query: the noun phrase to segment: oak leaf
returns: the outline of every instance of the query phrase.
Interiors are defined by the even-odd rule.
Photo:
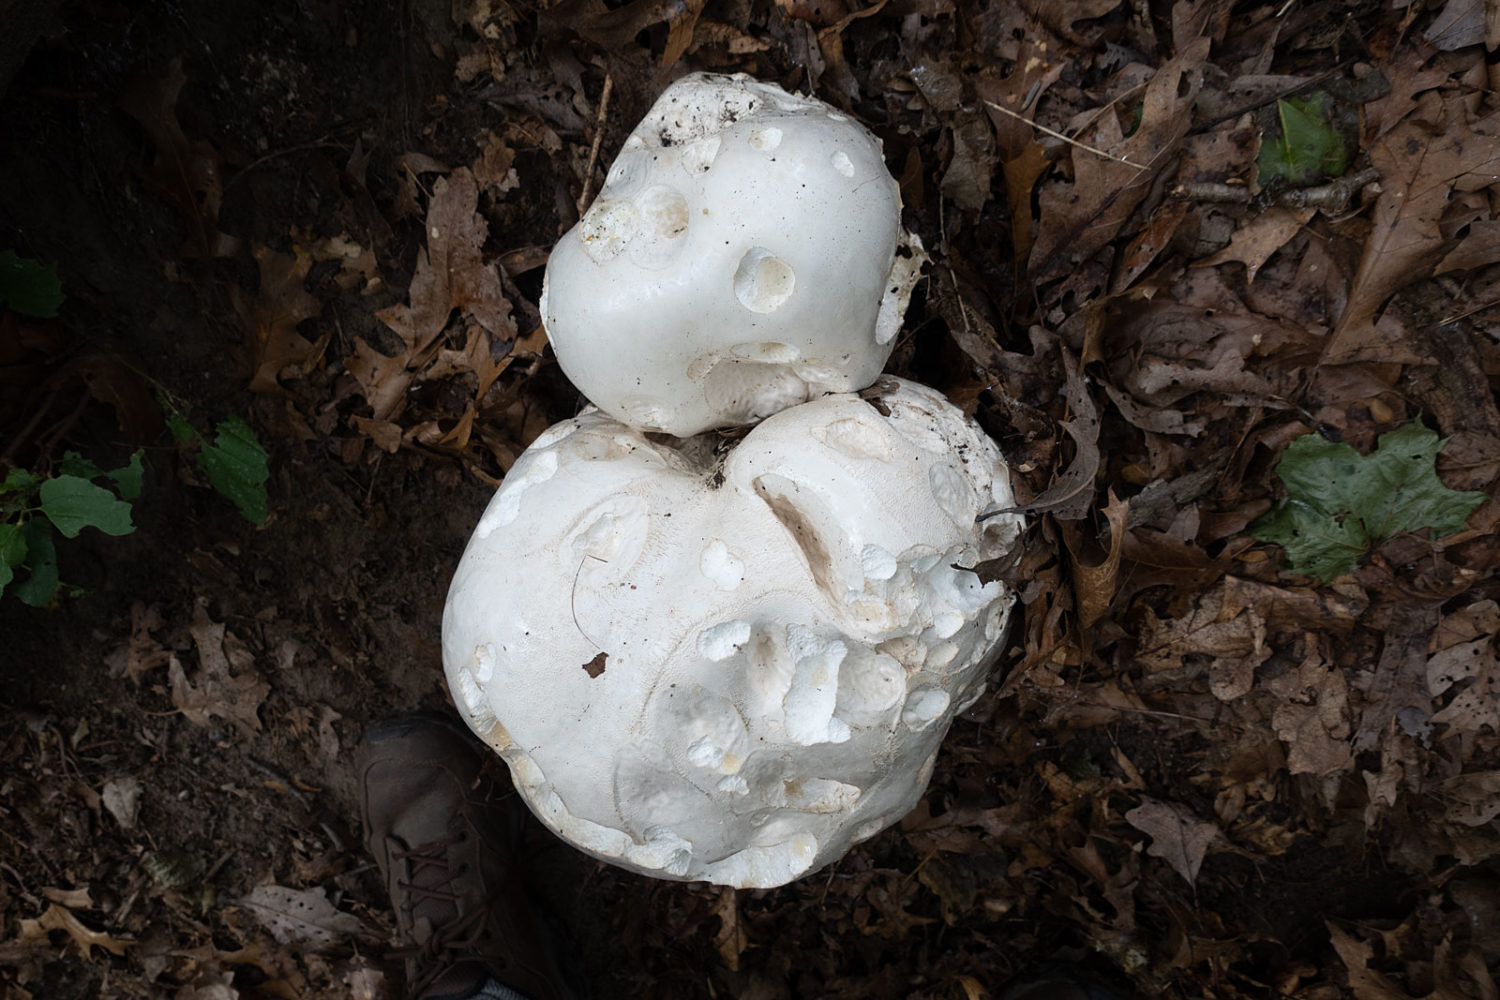
[[[1500,167],[1500,112],[1469,126],[1461,98],[1448,103],[1438,124],[1410,117],[1374,143],[1370,150],[1371,163],[1380,173],[1382,191],[1375,208],[1372,232],[1366,242],[1344,311],[1322,354],[1324,363],[1375,362],[1423,363],[1428,359],[1413,350],[1408,338],[1388,336],[1376,326],[1377,313],[1396,292],[1429,274],[1450,247],[1439,227],[1453,191],[1480,191],[1496,181]]]

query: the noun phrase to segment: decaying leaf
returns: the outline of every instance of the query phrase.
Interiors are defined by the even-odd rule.
[[[193,725],[209,726],[211,716],[217,716],[233,723],[247,739],[260,729],[259,706],[270,690],[270,685],[253,667],[254,657],[239,640],[226,632],[225,624],[210,621],[206,611],[200,605],[190,630],[198,651],[200,668],[190,681],[178,657],[173,656],[169,663],[169,679],[173,704]]]
[[[280,393],[280,378],[289,375],[305,374],[321,353],[326,340],[315,344],[302,336],[298,330],[299,323],[321,314],[321,301],[306,291],[304,281],[313,262],[312,256],[300,252],[289,256],[257,244],[252,251],[259,265],[260,289],[254,300],[236,286],[232,287],[232,298],[245,333],[245,341],[251,369],[250,390],[260,393]]]
[[[1396,292],[1429,274],[1452,244],[1442,236],[1441,223],[1452,193],[1480,190],[1493,183],[1500,170],[1500,121],[1495,116],[1469,125],[1461,99],[1445,106],[1441,125],[1410,117],[1372,145],[1369,158],[1382,175],[1382,192],[1376,204],[1372,232],[1366,242],[1345,309],[1322,355],[1326,364],[1360,361],[1423,363],[1426,359],[1405,339],[1382,332],[1375,321],[1379,310]]]
[[[240,242],[218,230],[218,216],[222,197],[221,160],[217,151],[206,141],[191,142],[186,136],[176,118],[175,106],[187,78],[180,57],[172,60],[165,78],[139,77],[121,95],[121,107],[143,126],[155,145],[155,161],[142,178],[181,214],[189,232],[184,256],[202,258],[229,256],[236,252]]]
[[[97,947],[117,956],[123,956],[128,948],[136,944],[133,940],[114,937],[106,933],[93,930],[85,925],[66,907],[54,901],[38,919],[21,919],[20,924],[20,937],[22,941],[41,942],[48,932],[56,930],[66,931],[72,941],[86,957],[91,958],[93,948]]]
[[[1070,148],[1075,175],[1072,183],[1056,182],[1042,186],[1040,223],[1028,270],[1033,281],[1044,282],[1064,275],[1109,243],[1148,193],[1153,180],[1191,124],[1190,110],[1201,83],[1202,64],[1211,50],[1209,38],[1195,38],[1182,47],[1177,56],[1160,67],[1147,84],[1138,123],[1127,137],[1116,110],[1106,108],[1095,126],[1079,138],[1107,156],[1081,148]]]
[[[714,943],[725,966],[732,971],[738,971],[741,956],[748,946],[748,933],[740,918],[737,890],[728,886],[719,887],[718,899],[711,912],[719,917],[720,925],[714,939]]]
[[[1316,213],[1313,209],[1293,209],[1274,207],[1257,215],[1247,224],[1236,231],[1229,245],[1212,256],[1199,262],[1194,266],[1212,266],[1233,261],[1246,265],[1246,281],[1252,284],[1261,268],[1271,256],[1287,244]]]
[[[477,211],[479,189],[473,174],[465,167],[435,181],[427,216],[427,246],[419,255],[409,290],[409,302],[383,309],[378,316],[401,338],[410,357],[419,358],[442,333],[455,309],[501,339],[511,339],[515,332],[497,268],[483,261],[482,252],[489,226]]]
[[[278,885],[259,885],[239,902],[282,944],[294,943],[321,950],[353,937],[366,933],[363,923],[354,915],[337,910],[327,898],[326,890],[321,887],[300,890]]]
[[[1220,835],[1217,825],[1198,819],[1182,806],[1143,797],[1142,804],[1126,813],[1125,818],[1129,824],[1153,838],[1146,853],[1163,859],[1192,886],[1196,884],[1196,880],[1209,847]]]
[[[1292,774],[1306,773],[1325,778],[1352,769],[1351,724],[1347,686],[1342,672],[1330,668],[1317,653],[1310,653],[1291,675],[1268,682],[1267,687],[1279,700],[1272,718],[1272,726],[1287,746],[1287,769]]]

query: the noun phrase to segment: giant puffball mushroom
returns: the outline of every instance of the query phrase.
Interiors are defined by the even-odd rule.
[[[593,404],[628,425],[682,436],[759,419],[824,393],[859,390],[873,383],[886,363],[923,259],[920,241],[900,228],[900,191],[885,166],[879,140],[861,125],[823,102],[739,75],[692,74],[672,84],[629,136],[588,213],[555,246],[546,271],[539,310],[562,369]]]
[[[971,567],[1007,552],[1019,536],[1020,516],[1005,513],[976,523],[979,512],[1013,505],[1006,467],[994,443],[937,392],[889,377],[871,393],[829,395],[770,416],[721,456],[711,435],[668,443],[593,410],[548,429],[518,460],[483,515],[452,581],[443,622],[444,665],[455,702],[471,727],[508,762],[518,791],[554,832],[601,859],[653,876],[745,887],[773,887],[812,872],[899,819],[922,795],[950,720],[981,693],[1007,627],[1014,596],[1001,582],[983,583]]]

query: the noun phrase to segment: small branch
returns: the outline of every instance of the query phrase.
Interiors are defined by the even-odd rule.
[[[1247,204],[1251,199],[1251,193],[1244,184],[1237,185],[1220,182],[1190,182],[1177,185],[1171,189],[1170,196],[1176,199],[1201,202]]]
[[[985,101],[986,106],[1025,123],[1044,134],[1103,158],[1130,166],[1138,170],[1146,170],[1146,166],[1132,162],[1123,157],[1117,156],[1069,137],[1069,136],[1046,127],[1020,114],[991,101]]]
[[[612,88],[612,75],[607,74],[602,89],[595,131],[585,172],[583,189],[577,203],[578,212],[581,217],[591,201],[594,175],[597,164]]]
[[[1351,175],[1341,177],[1327,184],[1284,191],[1276,199],[1278,204],[1290,207],[1315,208],[1334,214],[1344,212],[1355,194],[1364,187],[1381,179],[1379,172],[1373,168],[1365,168]]]

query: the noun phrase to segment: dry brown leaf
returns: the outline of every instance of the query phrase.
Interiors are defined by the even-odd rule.
[[[1180,668],[1184,657],[1190,654],[1237,660],[1263,653],[1264,627],[1257,629],[1257,618],[1236,608],[1225,608],[1224,588],[1220,586],[1201,595],[1192,610],[1182,617],[1163,620],[1148,608],[1141,628],[1135,660],[1149,671],[1155,672]]]
[[[278,885],[259,885],[239,902],[282,944],[294,943],[321,950],[366,932],[363,923],[354,915],[337,910],[329,900],[323,888],[295,889]]]
[[[1342,671],[1326,665],[1318,653],[1310,652],[1292,673],[1266,682],[1264,687],[1279,700],[1272,718],[1272,726],[1287,745],[1287,769],[1291,774],[1307,773],[1326,778],[1353,768],[1353,755],[1350,743],[1351,725],[1348,688]]]
[[[474,163],[472,169],[475,179],[481,190],[492,190],[497,194],[502,194],[519,187],[519,177],[513,166],[515,153],[502,137],[491,131],[485,133],[480,157]]]
[[[1080,624],[1086,627],[1093,625],[1107,612],[1115,592],[1117,577],[1125,542],[1125,528],[1130,506],[1129,500],[1117,498],[1111,490],[1104,514],[1110,529],[1110,537],[1107,552],[1102,561],[1088,566],[1082,559],[1083,539],[1081,529],[1073,522],[1062,522],[1064,539],[1070,555],[1078,604]]]
[[[217,225],[222,196],[221,160],[217,151],[206,141],[189,142],[176,118],[175,107],[186,78],[179,58],[172,59],[165,78],[139,77],[126,88],[119,101],[122,109],[141,124],[154,142],[156,155],[150,170],[143,172],[143,180],[182,215],[190,236],[182,251],[186,257],[200,259],[229,256],[237,251],[240,241],[221,232]]]
[[[1094,485],[1100,461],[1098,441],[1100,427],[1098,410],[1088,389],[1087,381],[1080,372],[1078,363],[1070,352],[1063,350],[1063,359],[1072,418],[1061,422],[1061,426],[1074,442],[1075,454],[1068,467],[1059,474],[1048,488],[1021,508],[1030,513],[1049,513],[1061,520],[1076,520],[1086,516],[1093,503]]]
[[[374,419],[381,421],[388,421],[398,417],[404,408],[413,376],[406,368],[410,355],[404,352],[394,357],[382,354],[363,339],[356,339],[355,354],[344,361],[345,368],[357,381],[365,398],[371,407]]]
[[[168,663],[170,652],[152,637],[151,632],[163,627],[164,623],[157,608],[140,601],[134,601],[131,608],[131,635],[127,643],[110,655],[107,662],[116,670],[122,670],[137,687],[147,672]]]
[[[1434,273],[1439,275],[1456,271],[1470,270],[1500,262],[1500,220],[1483,219],[1470,222],[1467,235],[1437,264]]]
[[[1031,280],[1038,282],[1053,280],[1075,269],[1110,242],[1151,189],[1155,177],[1170,162],[1170,154],[1191,126],[1191,108],[1202,81],[1202,65],[1210,50],[1210,39],[1198,38],[1184,45],[1176,57],[1159,67],[1147,85],[1138,123],[1127,139],[1117,109],[1107,109],[1092,129],[1077,138],[1109,156],[1070,146],[1074,171],[1073,182],[1058,181],[1042,186],[1041,217],[1029,265]]]
[[[251,369],[250,390],[260,393],[284,393],[279,383],[282,376],[306,374],[316,362],[327,342],[325,337],[315,344],[298,333],[299,323],[321,314],[322,302],[305,290],[304,280],[313,261],[311,256],[299,251],[290,256],[257,244],[252,250],[259,266],[260,290],[253,300],[238,287],[231,287],[231,298],[245,333],[245,342]]]
[[[1146,853],[1164,860],[1187,881],[1190,886],[1195,886],[1197,877],[1209,847],[1220,835],[1217,824],[1200,820],[1183,806],[1143,797],[1141,805],[1124,814],[1129,824],[1153,838]]]
[[[748,946],[748,933],[740,918],[737,893],[733,887],[723,886],[710,913],[719,917],[720,923],[714,942],[722,961],[730,971],[738,971],[741,956]]]
[[[1447,819],[1467,826],[1477,827],[1486,825],[1500,815],[1500,771],[1489,771],[1478,773],[1461,775],[1445,780],[1441,785],[1442,795],[1448,806]]]
[[[1235,232],[1229,245],[1212,256],[1193,265],[1197,267],[1214,266],[1229,262],[1240,262],[1246,266],[1246,283],[1253,283],[1262,266],[1310,220],[1317,210],[1309,208],[1295,209],[1273,207],[1253,218]]]
[[[47,886],[42,888],[42,895],[49,901],[70,909],[87,909],[92,908],[94,904],[87,886],[70,889],[62,889],[57,887]]]
[[[1500,659],[1496,655],[1493,636],[1488,635],[1471,641],[1454,644],[1430,657],[1427,664],[1428,689],[1435,698],[1457,685],[1462,685],[1448,705],[1431,718],[1432,723],[1446,725],[1454,732],[1477,735],[1486,727],[1500,735]]]
[[[1453,191],[1478,191],[1492,184],[1500,172],[1500,116],[1493,116],[1469,126],[1461,99],[1446,105],[1441,129],[1424,121],[1406,119],[1370,149],[1371,164],[1382,173],[1382,192],[1376,204],[1372,231],[1365,245],[1346,308],[1324,350],[1324,363],[1346,363],[1356,361],[1419,363],[1427,360],[1402,338],[1392,338],[1377,328],[1376,317],[1383,305],[1399,290],[1431,273],[1450,245],[1441,234],[1440,223]]]
[[[169,662],[169,679],[173,704],[193,725],[208,726],[212,715],[231,721],[247,739],[261,728],[258,709],[271,687],[253,667],[253,655],[220,623],[213,623],[200,604],[190,631],[198,650],[200,669],[190,681],[176,655]]]
[[[56,930],[66,931],[73,942],[86,958],[92,958],[92,948],[99,947],[117,956],[123,956],[128,948],[136,944],[133,940],[113,937],[105,933],[92,930],[85,925],[65,906],[52,902],[39,919],[20,919],[20,938],[22,942],[40,943],[48,932]]]
[[[1160,253],[1170,245],[1190,207],[1186,201],[1171,201],[1152,212],[1145,226],[1122,250],[1110,286],[1111,294],[1119,294],[1133,285],[1152,265]]]
[[[420,252],[408,294],[409,302],[384,309],[377,315],[405,342],[407,354],[418,361],[443,332],[455,308],[501,340],[513,339],[515,331],[497,267],[483,262],[482,251],[489,227],[477,210],[479,188],[472,173],[464,167],[435,182],[426,220],[427,247]]]
[[[607,50],[624,51],[637,47],[636,36],[646,29],[663,22],[669,23],[669,33],[659,70],[663,78],[691,44],[694,28],[707,0],[637,0],[612,9],[602,0],[565,0],[543,12],[540,19],[544,29],[552,33],[573,32]]]
[[[1369,944],[1356,939],[1331,922],[1326,922],[1334,949],[1346,968],[1349,988],[1357,1000],[1413,1000],[1408,994],[1401,990],[1384,975],[1369,968],[1369,964],[1374,956],[1374,950]]]

